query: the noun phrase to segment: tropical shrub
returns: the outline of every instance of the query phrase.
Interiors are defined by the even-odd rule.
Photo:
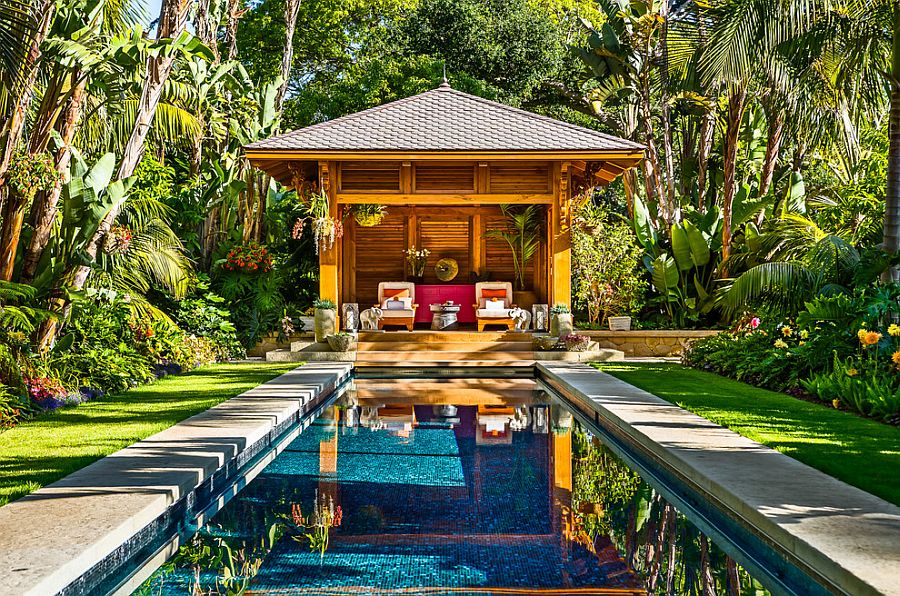
[[[280,291],[283,281],[280,271],[272,268],[271,260],[268,251],[243,249],[235,254],[240,255],[241,260],[235,261],[229,256],[219,260],[212,279],[212,287],[228,302],[231,318],[235,323],[237,336],[241,344],[247,348],[254,346],[263,335],[278,328],[284,309],[284,300]],[[229,249],[228,254],[235,249]]]
[[[36,408],[27,401],[23,399],[18,390],[4,385],[0,384],[0,430],[14,426],[23,420],[28,418],[36,412]]]
[[[574,294],[577,303],[586,309],[590,324],[603,324],[609,316],[628,315],[639,309],[643,292],[647,284],[640,269],[642,251],[628,222],[609,212],[605,207],[590,203],[578,211],[572,231],[572,278]]]
[[[245,357],[245,350],[238,339],[236,326],[231,321],[231,312],[224,307],[225,299],[210,289],[209,279],[205,276],[198,276],[193,285],[193,293],[173,306],[175,317],[179,328],[187,334],[198,337],[204,337],[212,341],[216,347],[217,359],[222,360]]]
[[[151,360],[137,350],[135,332],[132,326],[132,315],[127,300],[112,292],[100,291],[88,291],[86,297],[74,304],[69,318],[59,339],[41,366],[61,381],[64,386],[74,388],[88,388],[105,392],[122,390],[154,380]]]

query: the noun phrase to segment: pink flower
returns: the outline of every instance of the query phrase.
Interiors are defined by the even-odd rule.
[[[750,321],[750,326],[752,329],[756,329],[760,325],[760,321],[759,317],[753,317]]]

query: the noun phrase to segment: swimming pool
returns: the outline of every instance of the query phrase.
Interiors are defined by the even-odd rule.
[[[615,454],[597,429],[530,379],[507,379],[357,380],[353,389],[326,407],[263,471],[181,546],[180,551],[136,590],[135,594],[238,593],[270,594],[613,593],[703,593],[704,586],[716,593],[767,593],[768,578],[754,578],[638,473]]]

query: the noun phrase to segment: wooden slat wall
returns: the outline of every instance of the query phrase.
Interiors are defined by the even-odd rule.
[[[430,165],[417,164],[413,165],[414,173],[413,186],[416,193],[430,192],[475,192],[475,164],[468,164],[456,165],[442,164]]]
[[[406,231],[407,223],[407,215],[403,213],[389,213],[379,226],[371,227],[361,227],[348,220],[348,225],[354,226],[356,253],[356,299],[362,310],[377,302],[377,286],[380,281],[404,281],[404,271],[405,257],[403,253],[407,245]]]
[[[340,192],[361,192],[382,191],[395,193],[400,192],[400,172],[401,164],[394,162],[377,163],[369,162],[346,162],[341,165],[340,182]]]
[[[456,260],[459,266],[459,272],[455,282],[460,283],[468,283],[471,264],[469,252],[470,244],[470,231],[469,218],[450,220],[429,218],[425,212],[419,216],[419,244],[431,251],[425,270],[425,283],[440,283],[436,276],[434,268],[439,260],[443,258],[451,258]]]
[[[549,164],[514,164],[506,165],[492,164],[490,168],[488,192],[498,194],[526,194],[530,193],[541,194],[550,192],[551,180]]]

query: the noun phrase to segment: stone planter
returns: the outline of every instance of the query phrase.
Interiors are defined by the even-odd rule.
[[[334,334],[326,336],[326,341],[333,351],[338,352],[344,352],[356,350],[357,344],[356,336],[350,335],[341,335]]]
[[[315,324],[313,316],[300,316],[295,318],[297,319],[301,325],[300,330],[308,332],[313,330]]]
[[[632,320],[630,316],[620,316],[616,317],[610,316],[612,317],[608,317],[608,323],[610,331],[629,331],[631,327],[631,320]]]
[[[326,342],[326,336],[333,335],[336,331],[336,311],[333,309],[316,309],[314,319],[314,323],[315,337],[317,342],[322,343]]]
[[[571,313],[561,313],[559,314],[551,314],[550,323],[550,328],[549,332],[551,336],[561,337],[565,337],[573,332],[573,319]]]
[[[564,337],[566,349],[573,352],[582,352],[587,350],[590,345],[590,337],[576,334],[572,334]]]
[[[558,343],[559,338],[555,336],[534,336],[532,343],[534,349],[538,351],[549,351],[555,349]]]

